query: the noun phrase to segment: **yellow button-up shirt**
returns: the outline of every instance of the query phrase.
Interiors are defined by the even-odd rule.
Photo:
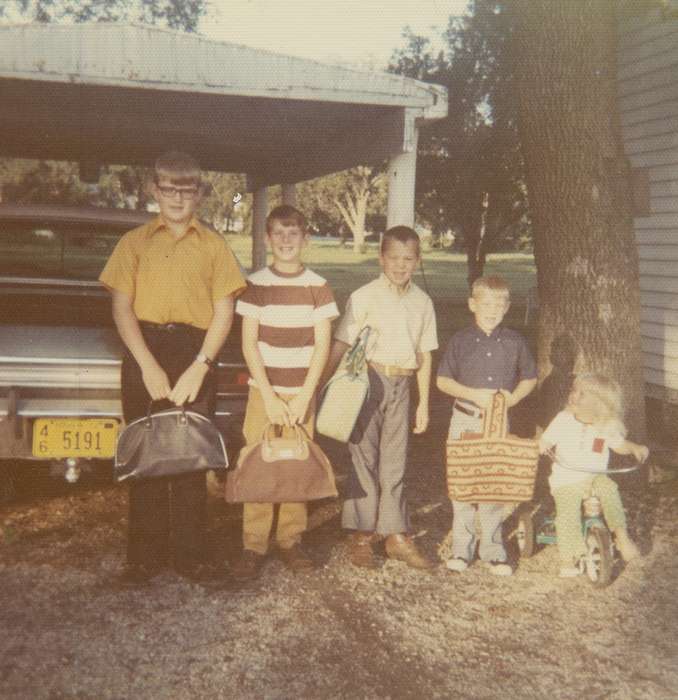
[[[212,320],[214,302],[245,289],[246,283],[237,260],[223,238],[193,218],[184,236],[177,238],[167,227],[160,216],[127,233],[120,239],[99,278],[104,285],[127,294],[133,301],[133,309],[137,319],[157,323],[185,323],[204,329],[208,328]]]
[[[368,342],[367,359],[381,364],[416,370],[420,366],[422,353],[434,350],[438,347],[434,307],[430,297],[412,282],[405,290],[399,291],[382,272],[379,278],[363,286],[351,294],[344,313],[334,335],[336,339],[351,345],[362,328],[369,325],[373,331]]]

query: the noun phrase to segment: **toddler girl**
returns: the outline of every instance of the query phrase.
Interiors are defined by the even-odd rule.
[[[638,549],[628,535],[625,516],[617,485],[605,474],[597,475],[565,468],[569,466],[579,469],[604,472],[607,468],[610,450],[623,455],[632,454],[637,461],[642,462],[649,456],[648,448],[625,439],[626,429],[621,419],[622,413],[621,390],[617,383],[603,375],[592,374],[576,376],[565,410],[559,412],[541,436],[539,451],[543,453],[555,446],[555,457],[549,482],[556,506],[555,522],[561,563],[560,576],[574,576],[580,572],[578,564],[586,549],[581,529],[581,503],[591,486],[600,499],[609,528],[614,533],[616,545],[623,559],[627,562],[639,556]]]

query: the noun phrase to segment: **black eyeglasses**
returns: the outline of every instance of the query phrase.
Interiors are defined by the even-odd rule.
[[[175,198],[178,194],[183,199],[194,199],[200,194],[200,188],[196,187],[185,187],[163,186],[157,185],[157,188],[164,198]]]

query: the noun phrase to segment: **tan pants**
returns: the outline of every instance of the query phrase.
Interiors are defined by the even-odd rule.
[[[275,504],[263,503],[245,503],[243,511],[243,547],[263,555],[267,552],[274,516]],[[307,526],[307,512],[306,503],[283,503],[279,505],[277,528],[274,536],[279,547],[286,549],[298,544]],[[243,429],[246,444],[252,444],[260,441],[268,421],[261,392],[256,387],[250,387]],[[313,437],[315,410],[315,399],[313,399],[302,424],[309,436]],[[282,400],[289,401],[293,395],[278,395]]]

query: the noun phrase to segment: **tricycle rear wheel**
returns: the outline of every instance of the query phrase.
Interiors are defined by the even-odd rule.
[[[528,512],[520,512],[518,518],[515,533],[516,540],[519,552],[521,558],[528,558],[534,555],[536,548],[536,543],[533,516]]]

